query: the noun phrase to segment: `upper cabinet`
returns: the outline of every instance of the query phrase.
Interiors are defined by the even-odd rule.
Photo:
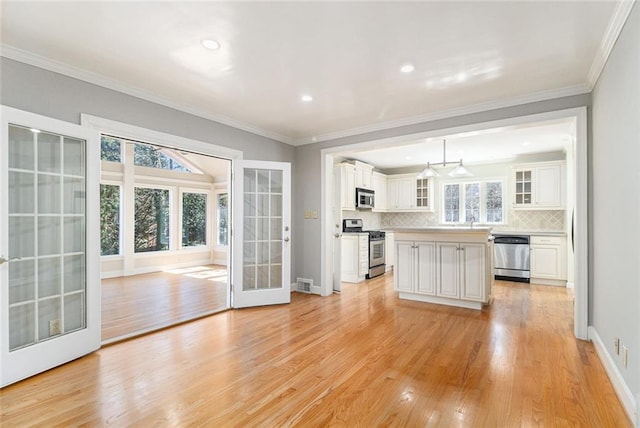
[[[354,164],[356,177],[355,178],[355,187],[369,189],[373,190],[372,176],[373,170],[373,166],[357,161],[355,161]]]
[[[373,166],[356,161],[352,163],[343,162],[334,166],[334,191],[339,195],[341,210],[355,210],[356,188],[363,188],[375,190],[373,183]],[[386,196],[386,177],[383,185],[385,186],[384,193]]]
[[[433,185],[430,179],[417,179],[414,173],[410,175],[396,175],[387,177],[387,211],[433,211]]]
[[[375,206],[373,211],[387,211],[387,176],[381,173],[377,172],[372,172],[372,187],[375,193]]]
[[[565,164],[562,160],[558,162],[549,162],[521,165],[515,165],[513,169],[513,203],[514,209],[540,210],[559,210],[565,208],[564,198],[565,190]]]

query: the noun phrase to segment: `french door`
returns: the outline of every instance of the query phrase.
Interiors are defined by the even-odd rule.
[[[0,144],[0,386],[5,386],[92,352],[100,347],[99,217],[99,133],[80,126],[2,106],[2,137]]]
[[[233,225],[233,249],[232,306],[236,308],[286,303],[290,303],[290,238],[291,184],[289,163],[239,160],[234,162]]]

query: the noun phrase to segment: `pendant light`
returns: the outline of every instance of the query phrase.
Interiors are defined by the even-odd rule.
[[[445,168],[447,166],[446,155],[446,138],[443,142],[443,162],[439,162],[435,163],[428,162],[426,167],[417,177],[418,179],[422,179],[430,177],[438,177],[441,175],[430,165],[441,165]],[[460,159],[459,163],[453,170],[449,172],[449,176],[454,177],[466,177],[474,175],[462,165],[464,160]]]

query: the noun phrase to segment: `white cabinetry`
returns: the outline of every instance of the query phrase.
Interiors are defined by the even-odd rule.
[[[566,272],[566,238],[555,236],[531,236],[530,245],[530,268],[531,282],[539,284],[548,285],[566,286],[567,275]]]
[[[437,292],[438,296],[483,302],[487,300],[486,288],[487,245],[471,243],[438,243],[438,273]]]
[[[342,246],[341,250],[342,260],[342,281],[355,283],[365,281],[368,271],[369,264],[368,257],[368,233],[358,233],[348,234],[344,233],[342,237]]]
[[[414,174],[407,176],[387,176],[387,211],[428,211],[432,210],[433,195],[432,188],[432,182],[428,179],[416,179]]]
[[[385,271],[389,271],[392,270],[395,262],[395,238],[393,232],[385,232]]]
[[[470,242],[455,242],[451,236],[431,233],[396,232],[396,264],[394,268],[394,289],[400,292],[400,298],[478,309],[490,301],[493,282],[493,243],[487,241],[487,234],[466,234]],[[424,240],[419,239],[424,235]]]
[[[515,165],[513,175],[513,205],[515,209],[536,209],[555,210],[564,209],[565,177],[565,166],[564,162],[547,162],[542,163],[523,165]]]
[[[334,183],[335,181],[334,191],[340,192],[340,198],[339,198],[342,210],[355,210],[355,201],[356,195],[355,191],[356,171],[354,165],[350,164],[342,163],[334,166]]]
[[[373,211],[386,211],[387,207],[387,176],[383,174],[376,172],[372,172],[372,186],[375,193],[375,205]]]
[[[373,189],[372,178],[373,166],[360,162],[356,161],[354,163],[356,177],[355,178],[355,187],[369,189]]]
[[[394,285],[396,291],[414,293],[426,295],[436,295],[436,244],[432,242],[398,241],[396,244],[397,264],[394,268]]]

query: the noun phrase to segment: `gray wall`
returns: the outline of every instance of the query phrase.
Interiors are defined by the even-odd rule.
[[[80,114],[84,113],[149,129],[243,151],[245,159],[293,162],[295,148],[289,145],[216,122],[99,86],[2,57],[0,57],[0,104],[35,113],[76,124],[80,124]],[[295,264],[295,242],[292,247],[292,266]],[[295,179],[292,184],[295,190]],[[295,237],[296,231],[291,230]]]
[[[488,111],[410,125],[302,146],[296,148],[294,167],[296,184],[296,204],[293,211],[295,229],[303,232],[296,235],[294,243],[299,252],[294,271],[296,276],[312,278],[315,284],[320,285],[321,227],[322,215],[321,206],[321,150],[329,148],[430,131],[541,113],[578,107],[589,106],[591,101],[590,94],[584,94]],[[304,211],[312,211],[319,212],[319,219],[304,219]]]
[[[592,323],[633,394],[640,394],[640,274],[638,270],[640,263],[640,47],[640,6],[636,4],[631,13],[593,92],[592,137],[593,234],[592,239],[593,257]],[[613,338],[618,336],[629,351],[629,362],[626,370],[622,365],[622,358],[613,351]]]

